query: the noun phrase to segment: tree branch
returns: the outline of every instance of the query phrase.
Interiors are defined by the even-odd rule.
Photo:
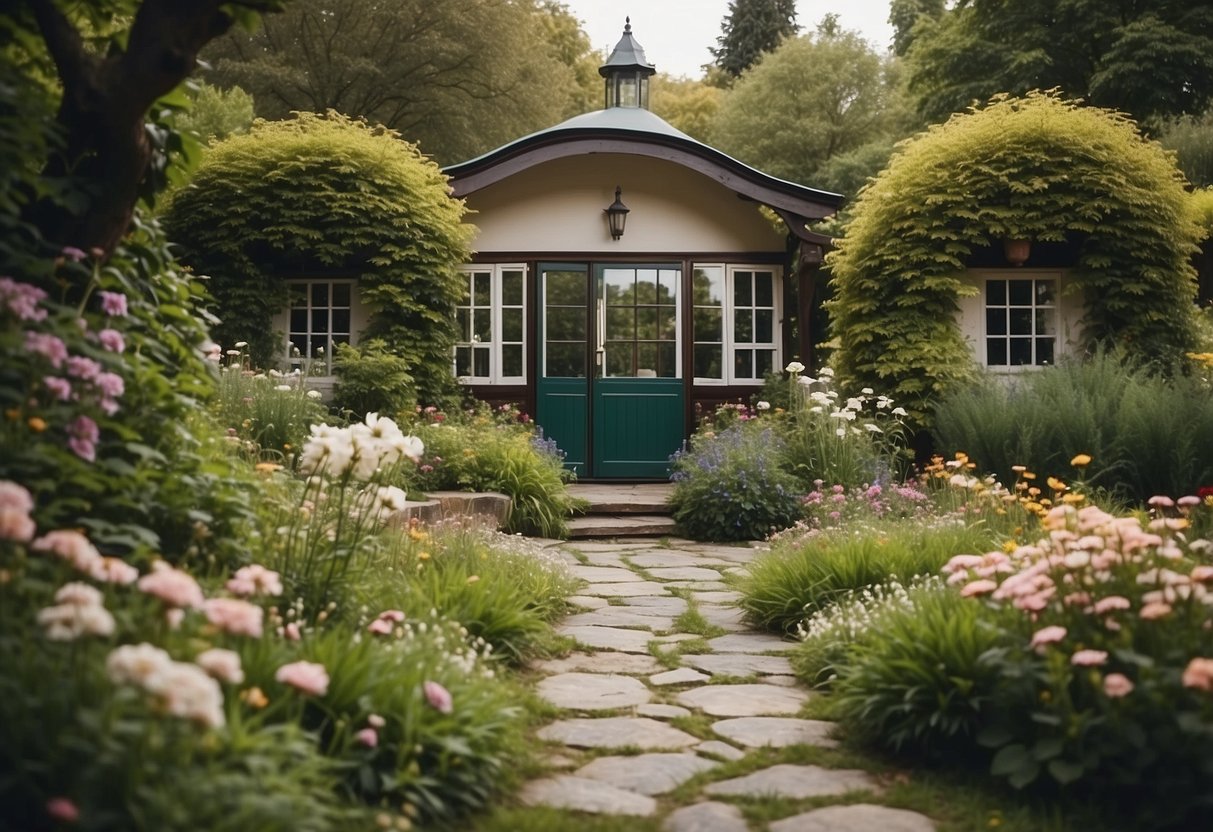
[[[80,83],[86,74],[86,65],[90,61],[80,34],[67,18],[54,4],[51,0],[28,0],[41,34],[55,63],[65,87]]]

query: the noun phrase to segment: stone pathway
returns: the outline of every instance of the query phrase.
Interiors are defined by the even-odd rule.
[[[551,773],[523,786],[522,803],[597,814],[660,818],[665,832],[934,832],[935,824],[923,814],[877,805],[884,784],[866,771],[810,765],[745,765],[745,759],[798,744],[833,749],[832,723],[797,716],[812,694],[796,681],[786,655],[792,645],[770,635],[749,630],[733,603],[738,596],[723,579],[743,569],[759,552],[753,548],[712,545],[676,540],[664,545],[645,539],[556,543],[585,585],[570,601],[578,608],[557,629],[580,646],[568,657],[535,662],[532,668],[544,675],[537,687],[539,695],[562,712],[562,717],[538,730],[538,738],[552,745],[548,758]],[[816,808],[771,822],[748,824],[739,806],[762,798],[817,799]],[[680,792],[677,800],[665,797],[695,777],[697,786]],[[684,632],[678,621],[685,616],[694,632]]]

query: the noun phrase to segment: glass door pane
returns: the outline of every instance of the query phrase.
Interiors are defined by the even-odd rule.
[[[542,276],[544,312],[543,317],[544,364],[543,375],[549,377],[584,378],[587,374],[587,363],[586,359],[588,338],[587,277],[585,271],[567,270],[544,271]]]
[[[679,378],[679,360],[678,295],[682,269],[668,266],[608,266],[601,268],[598,281],[596,323],[601,330],[598,334],[601,375],[610,378]]]

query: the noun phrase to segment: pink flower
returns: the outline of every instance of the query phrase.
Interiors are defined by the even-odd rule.
[[[78,606],[97,606],[103,603],[102,593],[94,587],[80,582],[70,582],[59,588],[55,594],[54,598],[57,603]]]
[[[279,573],[275,572],[257,564],[240,567],[226,585],[228,591],[239,596],[246,596],[265,595],[276,596],[281,595],[283,589]]]
[[[189,574],[173,568],[163,561],[156,561],[153,565],[153,571],[139,579],[137,585],[140,590],[159,599],[169,606],[180,608],[201,608],[205,601],[201,588]]]
[[[86,253],[82,250],[73,246],[66,246],[60,251],[63,257],[74,262],[78,262],[82,260],[86,257]]]
[[[1202,583],[1213,582],[1213,566],[1201,564],[1194,567],[1190,574],[1190,579],[1194,582],[1198,582]]]
[[[114,398],[123,395],[124,391],[124,381],[122,377],[114,373],[104,372],[95,377],[94,383],[103,396]]]
[[[68,428],[70,449],[79,457],[89,462],[95,461],[95,445],[99,437],[99,430],[95,422],[89,416],[79,415]]]
[[[284,638],[290,641],[297,642],[301,640],[301,631],[298,622],[289,622],[280,630],[280,635]]]
[[[1186,687],[1205,691],[1213,692],[1213,658],[1196,657],[1191,659],[1182,676],[1182,684]]]
[[[1173,610],[1171,605],[1162,601],[1156,601],[1145,604],[1138,614],[1144,620],[1154,620],[1163,618],[1170,614]]]
[[[0,277],[0,300],[8,307],[9,311],[23,321],[43,321],[47,316],[47,310],[39,308],[39,303],[47,297],[46,292],[32,285],[15,281],[9,277]]]
[[[404,612],[400,610],[386,610],[379,614],[378,619],[398,623],[403,622],[406,616]]]
[[[997,589],[998,585],[995,581],[988,579],[981,579],[970,582],[962,588],[961,593],[962,597],[971,597],[990,593]]]
[[[76,823],[80,817],[79,809],[74,802],[65,797],[59,796],[46,801],[46,814],[52,819],[63,823],[72,824]]]
[[[70,563],[76,569],[83,572],[91,572],[96,566],[101,557],[96,549],[83,534],[72,530],[58,530],[47,533],[31,542],[31,548],[37,551],[50,552]]]
[[[1131,608],[1131,603],[1128,598],[1121,596],[1107,596],[1096,601],[1093,607],[1094,614],[1102,615],[1108,612],[1116,610],[1123,610]]]
[[[82,356],[71,356],[67,358],[67,370],[69,375],[76,378],[87,381],[91,381],[97,379],[102,372],[102,368],[100,364],[92,359]]]
[[[41,609],[37,615],[37,621],[43,627],[46,638],[53,641],[72,641],[82,635],[89,635],[105,637],[113,633],[115,622],[111,614],[101,604],[87,604],[65,603]]]
[[[1071,664],[1083,667],[1099,666],[1106,663],[1108,654],[1104,651],[1089,649],[1084,649],[1073,654],[1071,658]]]
[[[1131,693],[1134,688],[1134,683],[1124,675],[1119,673],[1111,673],[1106,676],[1103,681],[1103,687],[1105,694],[1110,698],[1121,698]]]
[[[27,514],[33,511],[34,501],[29,491],[23,486],[15,482],[7,480],[0,480],[0,509],[11,508]]]
[[[0,540],[8,540],[25,543],[31,541],[36,531],[36,526],[30,515],[33,509],[33,500],[28,490],[15,482],[4,480],[0,482]]]
[[[373,727],[368,727],[360,730],[355,733],[354,738],[355,742],[369,748],[375,748],[378,744],[378,733]]]
[[[128,313],[127,299],[124,294],[111,292],[101,291],[99,295],[102,310],[107,316],[116,317],[125,317]]]
[[[139,576],[138,569],[118,558],[110,557],[101,557],[89,571],[89,575],[96,580],[108,583],[123,585],[128,585],[135,582]]]
[[[427,680],[423,685],[423,690],[425,698],[428,704],[443,714],[449,714],[453,712],[453,700],[451,695],[448,690],[439,683]]]
[[[73,389],[70,381],[61,377],[51,376],[47,376],[43,378],[43,385],[53,398],[60,401],[67,401],[71,400]]]
[[[1043,628],[1037,631],[1032,637],[1030,645],[1033,649],[1047,644],[1059,642],[1067,635],[1067,628],[1056,625],[1051,625]]]
[[[125,348],[125,343],[123,335],[120,331],[110,328],[106,328],[98,331],[98,339],[103,348],[108,351],[118,353],[124,352]]]
[[[367,628],[370,633],[381,635],[390,635],[394,628],[393,624],[389,621],[380,618],[370,622]]]
[[[262,634],[263,618],[263,610],[259,607],[243,600],[223,598],[205,600],[203,608],[209,622],[230,634],[260,638]]]
[[[1159,508],[1170,508],[1175,506],[1174,500],[1168,496],[1162,495],[1155,495],[1148,499],[1147,503],[1152,507]]]
[[[27,331],[24,334],[24,347],[27,352],[43,356],[56,368],[60,367],[68,358],[69,353],[66,345],[63,340],[52,334]]]
[[[295,688],[306,695],[323,696],[327,691],[330,679],[323,665],[304,661],[299,661],[281,666],[275,674],[275,679],[282,683]]]
[[[195,663],[210,676],[218,681],[230,684],[241,684],[245,678],[239,654],[227,649],[212,648],[205,651],[196,657]]]

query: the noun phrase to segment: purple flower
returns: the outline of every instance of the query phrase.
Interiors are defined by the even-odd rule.
[[[423,690],[427,703],[432,707],[444,714],[449,714],[453,712],[453,700],[451,695],[448,690],[439,683],[427,680],[423,685]]]
[[[82,260],[86,257],[86,253],[82,250],[76,247],[70,246],[65,246],[61,252],[62,256],[73,262],[78,262]]]
[[[55,368],[59,368],[68,357],[68,350],[66,344],[55,335],[30,331],[25,332],[24,346],[27,351],[45,357]]]
[[[47,317],[47,310],[39,308],[39,303],[47,297],[46,292],[32,285],[15,281],[8,277],[0,277],[0,299],[15,316],[24,321],[41,321]]]
[[[117,330],[108,328],[101,330],[98,334],[98,338],[101,344],[104,349],[111,352],[120,353],[125,350],[125,344],[123,334]]]
[[[101,365],[92,359],[81,356],[71,356],[67,358],[68,370],[69,375],[83,380],[90,381],[96,380],[101,373]]]
[[[102,372],[93,380],[97,387],[105,397],[113,398],[120,396],[124,393],[124,381],[122,377],[114,373],[108,372]]]
[[[127,299],[124,294],[103,291],[99,293],[102,311],[107,315],[113,317],[124,317],[128,314]]]
[[[63,378],[52,376],[43,377],[43,384],[51,395],[59,401],[70,401],[72,394],[72,386],[69,380]]]
[[[95,461],[95,445],[99,437],[99,430],[97,425],[90,417],[82,415],[75,419],[68,428],[69,440],[69,447],[77,456],[90,462]]]

